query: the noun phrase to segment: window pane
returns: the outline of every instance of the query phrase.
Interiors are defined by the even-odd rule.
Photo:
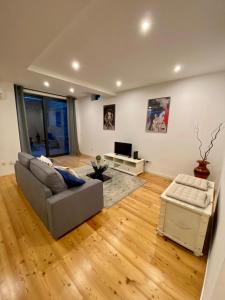
[[[33,95],[26,95],[24,96],[25,104],[27,121],[28,131],[29,136],[32,155],[36,157],[43,155],[47,156],[46,155],[45,138],[43,120],[43,104],[42,106],[43,101],[42,97],[37,96]]]
[[[63,154],[68,154],[69,152],[68,130],[67,109],[67,102],[62,100],[52,100],[48,99],[47,104],[47,119],[48,125],[47,123],[48,141],[49,155],[52,156]]]

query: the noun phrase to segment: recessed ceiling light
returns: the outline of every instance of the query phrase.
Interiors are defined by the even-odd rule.
[[[176,65],[174,68],[174,72],[176,72],[176,73],[180,71],[181,69],[181,65]]]
[[[74,93],[74,88],[70,88],[69,91],[72,93]]]
[[[117,80],[116,82],[116,86],[119,87],[122,85],[122,81],[121,80]]]
[[[140,27],[142,33],[146,33],[150,28],[151,26],[151,22],[149,20],[145,19],[146,20],[142,20]]]
[[[48,81],[44,81],[44,86],[49,87],[50,85]]]
[[[77,72],[80,68],[80,63],[78,61],[74,61],[73,63],[72,61],[72,66]]]

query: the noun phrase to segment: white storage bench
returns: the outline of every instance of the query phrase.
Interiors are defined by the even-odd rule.
[[[176,178],[171,184],[161,195],[161,203],[159,224],[157,229],[159,234],[167,237],[178,243],[183,246],[193,251],[196,256],[200,256],[203,255],[203,248],[207,230],[208,226],[209,220],[212,214],[213,201],[214,193],[214,183],[208,180],[208,186],[206,191],[203,192],[207,194],[208,207],[202,208],[195,205],[167,196],[169,189],[174,190],[176,184]],[[191,187],[192,191],[193,193],[193,187]],[[181,187],[184,185],[182,183]]]

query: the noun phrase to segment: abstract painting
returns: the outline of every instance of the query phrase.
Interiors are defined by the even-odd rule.
[[[147,114],[146,127],[146,131],[148,132],[161,133],[167,133],[169,115],[170,101],[171,97],[162,97],[164,98],[160,98],[150,99],[148,101]]]

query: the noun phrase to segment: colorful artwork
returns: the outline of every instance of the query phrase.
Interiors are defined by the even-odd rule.
[[[148,102],[147,112],[146,129],[147,132],[163,133],[167,133],[169,115],[170,99],[170,97],[165,97],[163,98],[149,99]]]
[[[111,104],[113,105],[105,105],[103,109],[103,129],[106,130],[115,130],[115,104]]]

